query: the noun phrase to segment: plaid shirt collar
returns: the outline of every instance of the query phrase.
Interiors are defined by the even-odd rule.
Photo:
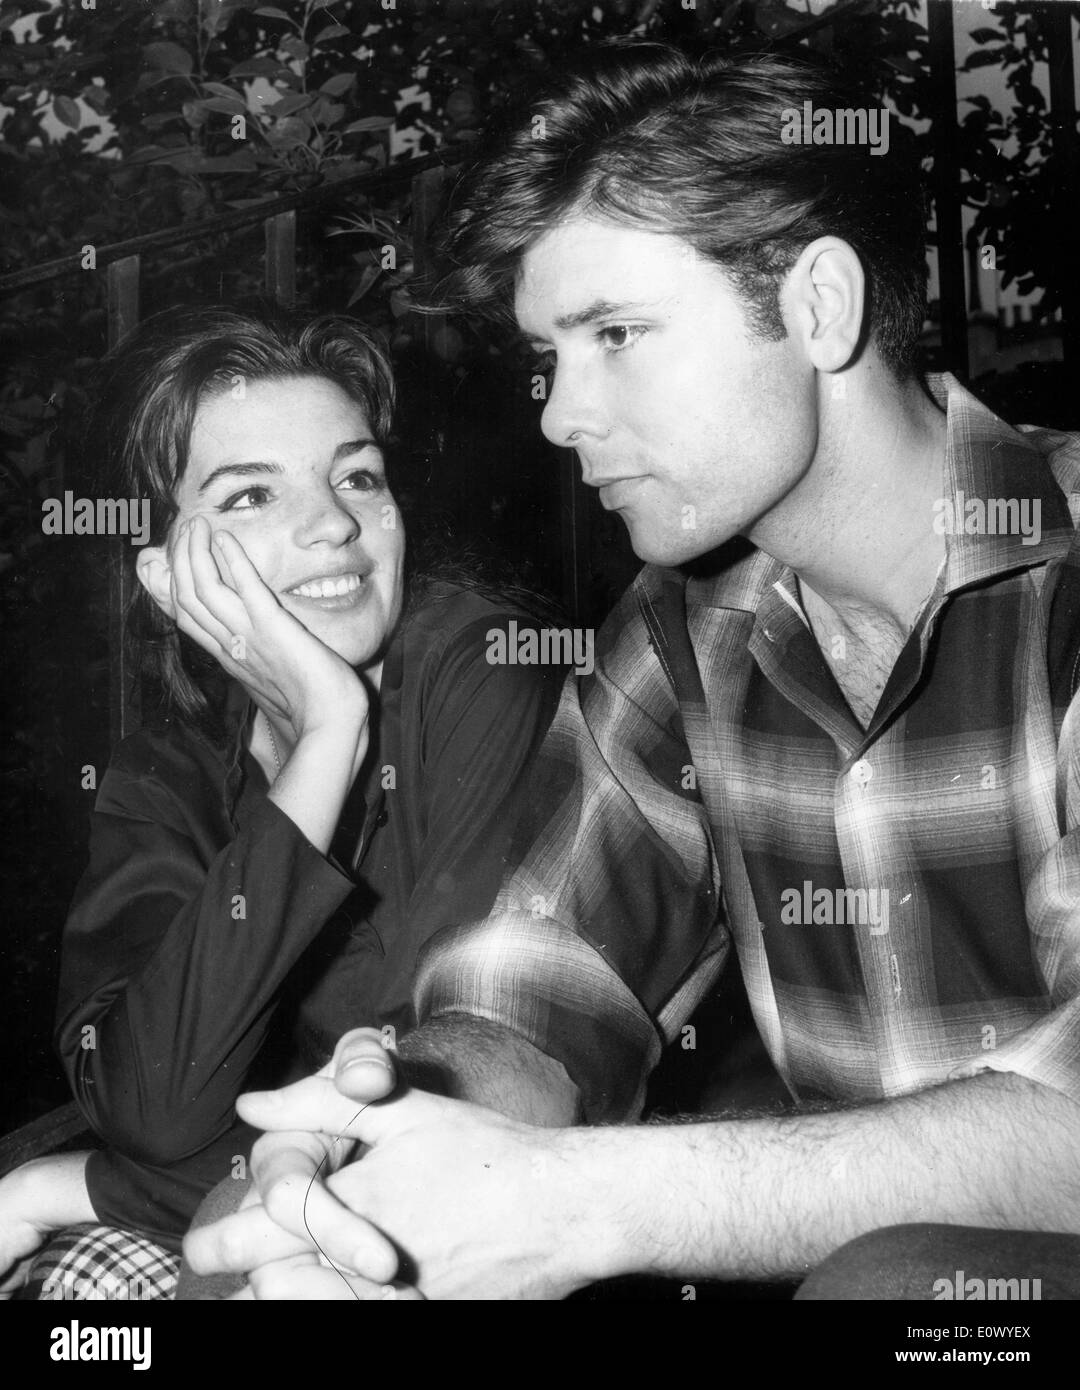
[[[950,374],[929,375],[926,382],[933,398],[947,413],[943,500],[950,504],[943,515],[953,521],[945,529],[946,557],[944,568],[928,610],[928,616],[947,595],[1013,570],[1034,568],[1066,555],[1073,539],[1073,526],[1066,501],[1041,450],[985,407]],[[756,614],[762,619],[797,609],[795,571],[760,550],[752,550],[716,576],[691,582],[688,594],[694,604]],[[1022,534],[968,533],[963,527],[969,500],[984,506],[991,500],[1013,499],[1030,504],[1030,515],[1039,517],[1039,542],[1027,545]]]

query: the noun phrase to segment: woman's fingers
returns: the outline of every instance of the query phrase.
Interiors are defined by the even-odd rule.
[[[335,1269],[316,1259],[297,1257],[270,1264],[252,1272],[251,1285],[254,1297],[264,1300],[319,1301],[390,1301],[394,1300],[417,1301],[422,1297],[415,1289],[400,1283],[377,1283]]]
[[[213,535],[214,551],[231,585],[245,606],[253,620],[277,611],[284,612],[276,597],[263,580],[247,555],[238,539],[229,532],[219,531]]]
[[[343,1205],[324,1185],[326,1179],[351,1153],[352,1145],[346,1141],[327,1140],[324,1146],[318,1136],[278,1135],[261,1138],[252,1154],[252,1174],[267,1213],[276,1223],[334,1262],[363,1277],[383,1282],[393,1277],[398,1265],[395,1249],[377,1229]],[[314,1149],[322,1148],[324,1156],[314,1162]]]
[[[190,1265],[198,1274],[220,1271],[246,1273],[268,1263],[304,1255],[319,1255],[352,1274],[376,1283],[387,1283],[397,1273],[398,1257],[392,1245],[378,1230],[343,1206],[318,1180],[314,1180],[308,1154],[300,1152],[300,1163],[263,1173],[257,1178],[265,1204],[246,1206],[219,1221],[190,1231],[183,1245]]]
[[[194,1272],[202,1274],[217,1272],[246,1273],[259,1264],[313,1252],[312,1242],[301,1238],[277,1225],[260,1204],[245,1206],[219,1221],[191,1230],[184,1239],[184,1254]]]
[[[233,655],[234,638],[239,628],[246,626],[246,614],[240,598],[224,585],[209,550],[209,527],[203,518],[194,518],[176,537],[171,557],[173,589],[179,626],[214,655]],[[215,643],[219,650],[215,651],[211,643]]]

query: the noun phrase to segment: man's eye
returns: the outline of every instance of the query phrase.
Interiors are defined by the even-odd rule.
[[[647,330],[643,326],[635,325],[616,324],[606,326],[598,331],[596,336],[606,350],[614,352],[621,351],[633,346]]]
[[[533,365],[535,372],[550,377],[556,369],[556,356],[553,350],[535,354]]]
[[[220,512],[256,509],[265,505],[270,500],[270,494],[268,489],[262,486],[252,486],[231,496],[218,507]]]

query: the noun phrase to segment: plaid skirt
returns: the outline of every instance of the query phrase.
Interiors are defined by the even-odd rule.
[[[42,1300],[173,1300],[181,1258],[140,1233],[87,1223],[59,1230],[34,1257],[20,1298]]]

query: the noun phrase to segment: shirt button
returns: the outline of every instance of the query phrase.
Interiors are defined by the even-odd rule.
[[[388,811],[384,807],[377,816],[375,823],[376,827],[381,827],[386,825],[389,818]]]
[[[851,769],[851,776],[856,783],[861,786],[866,786],[872,778],[873,774],[873,770],[869,762],[863,758],[855,763]]]

